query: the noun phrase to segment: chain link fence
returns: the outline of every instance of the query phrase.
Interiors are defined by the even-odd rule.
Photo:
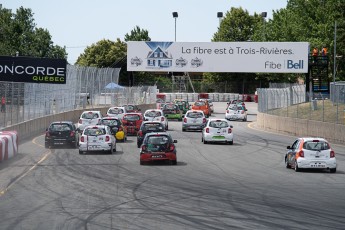
[[[8,82],[0,82],[0,95],[5,104],[1,106],[0,121],[0,129],[4,127],[13,125],[21,122],[40,117],[82,108],[87,109],[103,106],[117,106],[125,104],[146,104],[155,103],[157,90],[156,86],[124,87],[117,85],[119,78],[120,68],[106,68],[86,67],[67,65],[67,71],[66,84],[61,85],[57,84],[18,83]]]
[[[303,119],[306,119],[339,124],[345,124],[345,84],[336,84],[336,87],[331,88],[331,94],[327,95],[320,93],[306,93],[305,85],[290,85],[289,87],[281,88],[267,88],[257,89],[258,95],[258,112],[281,116]]]

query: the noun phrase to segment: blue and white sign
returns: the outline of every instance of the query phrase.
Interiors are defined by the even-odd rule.
[[[309,43],[305,42],[154,42],[133,41],[128,42],[127,53],[127,71],[146,71],[157,72],[161,71],[168,72],[215,72],[268,73],[308,73],[308,65]]]

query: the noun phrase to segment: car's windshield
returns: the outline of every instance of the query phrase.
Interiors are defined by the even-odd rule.
[[[159,111],[148,111],[150,112],[146,112],[145,115],[147,117],[157,117],[161,116],[161,112]]]
[[[203,117],[203,113],[199,112],[191,112],[187,114],[186,117],[191,118],[202,118]]]
[[[209,126],[213,128],[225,128],[229,126],[227,122],[225,121],[210,121]]]
[[[83,113],[82,116],[83,119],[94,119],[99,118],[99,115],[97,113],[91,112],[85,112],[87,113]]]
[[[323,141],[308,141],[304,143],[303,148],[307,150],[319,151],[326,150],[330,149],[330,147],[328,143]]]
[[[84,135],[93,136],[97,136],[106,134],[106,130],[102,128],[88,128],[84,130]]]

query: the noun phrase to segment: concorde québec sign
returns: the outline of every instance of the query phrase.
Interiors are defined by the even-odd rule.
[[[37,83],[62,84],[66,84],[66,69],[67,61],[64,59],[40,58],[28,57],[20,57],[4,56],[0,56],[0,81],[18,82]]]
[[[216,72],[267,73],[308,73],[308,65],[309,43],[305,42],[152,42],[134,41],[128,42],[127,57],[127,71],[176,72]]]

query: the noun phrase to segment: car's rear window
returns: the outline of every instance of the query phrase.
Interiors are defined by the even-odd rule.
[[[120,114],[124,113],[123,109],[119,108],[111,108],[113,109],[109,109],[108,112],[110,114]]]
[[[135,110],[135,107],[131,105],[128,105],[126,106],[127,110]]]
[[[143,129],[151,131],[159,131],[163,130],[162,124],[160,123],[147,123],[143,125]]]
[[[49,129],[51,130],[49,131],[60,131],[58,132],[65,131],[71,131],[72,129],[70,125],[65,123],[62,123],[58,124],[52,124]]]
[[[104,125],[115,126],[119,125],[119,121],[115,119],[102,119],[100,123],[100,124]]]
[[[131,121],[135,121],[140,120],[140,116],[135,114],[128,114],[130,115],[126,115],[122,118],[125,120]]]
[[[191,118],[202,118],[203,117],[203,113],[199,112],[191,112],[187,113],[186,117]]]
[[[198,102],[194,102],[196,103],[193,105],[198,106],[204,106],[205,104],[205,102],[200,102],[202,101]]]
[[[174,105],[171,104],[167,104],[169,105],[165,105],[164,108],[166,110],[174,110],[178,109],[176,105],[172,104]]]
[[[106,134],[106,130],[102,128],[88,128],[84,130],[84,135],[93,136],[105,135]]]
[[[150,111],[146,113],[145,116],[150,117],[157,117],[161,116],[161,112],[159,111]]]
[[[99,115],[97,113],[91,112],[85,112],[87,113],[83,113],[82,116],[83,119],[94,119],[99,118]]]
[[[211,121],[209,125],[210,127],[215,128],[224,128],[229,127],[228,123],[225,121]]]
[[[157,136],[149,136],[147,140],[146,141],[147,149],[150,151],[164,151],[167,149],[168,149],[170,141],[168,136],[164,135],[161,135]]]
[[[314,142],[312,141],[308,141],[303,144],[303,148],[307,150],[319,151],[326,150],[330,149],[330,147],[328,143],[323,141],[318,141]]]

